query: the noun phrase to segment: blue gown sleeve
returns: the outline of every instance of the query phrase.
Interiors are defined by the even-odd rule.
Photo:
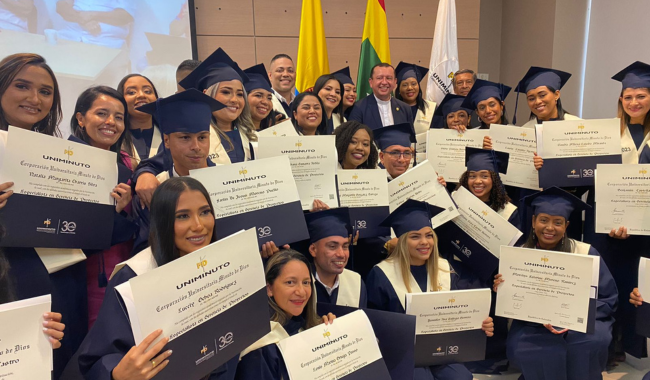
[[[405,311],[392,286],[392,285],[382,270],[377,267],[373,267],[366,278],[367,288],[367,295],[368,307],[372,309],[394,312],[404,313]]]
[[[363,280],[361,280],[360,292],[359,307],[360,308],[367,308],[368,301],[367,300],[367,289],[365,284]]]
[[[170,169],[168,166],[169,159],[165,158],[166,152],[162,151],[158,150],[160,151],[154,156],[150,158],[142,160],[135,170],[133,174],[132,180],[133,180],[132,188],[135,188],[135,185],[139,176],[144,173],[150,173],[154,175],[157,175],[165,171]]]
[[[363,111],[361,108],[363,107],[360,107],[356,106],[358,107],[353,107],[349,117],[349,120],[353,120],[363,123]]]
[[[79,364],[80,370],[85,379],[92,380],[112,380],[112,371],[127,353],[135,344],[130,324],[126,314],[124,306],[115,291],[115,287],[134,277],[135,273],[126,265],[109,282],[104,300],[95,323],[84,340],[79,350]]]
[[[241,359],[237,368],[235,380],[275,380],[288,379],[282,358],[276,345],[272,344],[250,352]]]
[[[517,208],[510,216],[507,221],[521,231],[522,225],[521,227],[521,223],[519,209]]]
[[[640,155],[639,160],[639,164],[645,164],[650,163],[650,146],[647,145],[649,144],[645,144]]]
[[[598,293],[596,317],[597,320],[606,320],[612,318],[617,307],[618,297],[618,291],[614,280],[606,264],[596,249],[591,247],[589,251],[589,255],[598,256],[600,260],[599,282],[598,287]]]

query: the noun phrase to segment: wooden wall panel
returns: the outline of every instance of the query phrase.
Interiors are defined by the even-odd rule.
[[[355,83],[358,71],[358,66],[360,53],[361,41],[360,37],[358,38],[328,38],[328,44],[329,66],[331,71],[336,71],[349,65],[352,78]]]
[[[389,36],[395,38],[433,38],[438,0],[429,0],[425,1],[419,0],[400,0],[398,1],[386,1],[386,8]]]
[[[464,39],[479,39],[480,13],[481,0],[456,0],[457,36],[459,40]]]
[[[270,59],[277,54],[281,53],[288,54],[296,63],[298,48],[298,37],[264,37],[258,36],[256,39],[256,46],[255,50],[257,57],[257,63],[263,63],[266,67],[269,70]]]
[[[324,27],[327,37],[361,38],[363,34],[363,29],[365,18],[366,2],[359,0],[329,0],[322,3]]]
[[[215,50],[220,47],[224,49],[229,54],[233,60],[237,61],[242,69],[252,66],[256,64],[255,51],[255,37],[217,36],[197,36],[197,44],[200,61],[206,58]]]
[[[195,0],[195,11],[197,35],[223,35],[254,36],[253,11],[253,0],[241,0],[237,1],[225,0]]]
[[[460,68],[470,69],[478,73],[478,62],[479,40],[462,40],[458,39],[459,62]],[[499,52],[495,52],[495,54],[499,54]]]
[[[266,36],[277,37],[281,36],[294,37],[298,37],[299,35],[302,2],[299,0],[252,0],[253,4],[255,21],[255,36]],[[237,3],[237,1],[232,2]]]

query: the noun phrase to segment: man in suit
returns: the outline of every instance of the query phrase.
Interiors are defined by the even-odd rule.
[[[350,115],[350,120],[355,120],[370,127],[374,130],[387,126],[405,123],[413,124],[413,116],[411,112],[411,107],[405,103],[393,97],[392,93],[397,86],[397,82],[394,68],[390,64],[384,63],[379,63],[372,68],[369,83],[373,93],[356,103]]]

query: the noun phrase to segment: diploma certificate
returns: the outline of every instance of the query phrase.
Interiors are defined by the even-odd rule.
[[[284,359],[291,380],[301,380],[305,379],[320,380],[340,379],[351,380],[365,380],[369,379],[390,380],[389,372],[384,362],[372,327],[368,318],[364,312],[360,310],[336,319],[332,324],[326,325],[322,324],[280,341],[278,345]]]
[[[613,229],[617,229],[621,226],[627,227],[629,235],[650,235],[650,226],[648,222],[650,214],[650,165],[617,164],[613,165],[599,164],[597,167],[595,183],[596,219],[596,233],[608,233]]]
[[[50,311],[51,303],[51,295],[47,295],[0,305],[0,378],[4,380],[50,379],[53,361],[53,351],[47,335],[43,333],[43,314]]]
[[[488,135],[489,131],[477,129],[464,131],[460,133],[452,129],[430,129],[428,133],[427,144],[427,158],[436,169],[439,175],[443,176],[447,182],[458,182],[460,177],[466,170],[465,162],[466,146],[482,148],[483,140],[484,136]]]
[[[338,170],[337,176],[338,186],[339,200],[341,207],[349,207],[351,223],[355,230],[359,231],[359,237],[363,238],[379,236],[386,236],[390,235],[390,229],[386,227],[380,227],[379,225],[389,214],[388,184],[386,171],[383,169],[366,170]]]
[[[502,182],[507,185],[536,190],[540,190],[538,172],[534,166],[533,154],[537,151],[536,138],[535,133],[530,130],[525,130],[520,127],[494,124],[491,124],[489,131],[489,135],[492,141],[492,148],[497,151],[505,152],[509,153],[509,160],[506,174],[500,174]]]
[[[496,315],[504,317],[543,324],[547,324],[584,333],[587,331],[590,298],[594,265],[592,260],[600,260],[597,256],[504,246],[501,250],[499,271],[505,281],[499,285],[496,304]]]
[[[240,230],[256,227],[259,245],[273,240],[278,246],[306,239],[309,237],[296,184],[293,178],[288,156],[266,158],[235,164],[212,167],[190,171],[190,176],[200,181],[208,190],[214,207],[216,223],[215,227],[219,238],[228,236]]]
[[[416,316],[416,366],[427,366],[458,362],[481,360],[485,358],[485,346],[486,336],[482,329],[482,322],[489,316],[491,301],[491,289],[476,289],[474,290],[448,291],[421,293],[411,293],[406,295],[406,314]]]
[[[271,137],[299,136],[291,120],[287,119],[271,127],[256,132],[258,136]]]
[[[603,163],[618,164],[622,163],[620,129],[620,119],[615,119],[577,120],[570,120],[546,122],[536,126],[537,142],[537,152],[544,160],[544,164],[539,173],[540,187],[545,188],[553,186],[563,187],[572,186],[593,186],[596,166]]]
[[[433,229],[459,215],[458,212],[445,187],[438,182],[436,171],[429,161],[425,160],[395,179],[388,183],[388,187],[390,206],[390,212],[392,212],[409,199],[426,202],[444,209],[444,211],[432,218]]]
[[[419,155],[420,154],[424,153],[426,155],[427,144],[428,132],[427,132],[416,135],[416,151]]]
[[[322,201],[332,208],[339,207],[336,195],[336,181],[335,176],[338,163],[338,158],[335,146],[335,136],[296,136],[274,137],[259,136],[258,158],[267,158],[285,155],[289,157],[293,174],[298,190],[303,210],[310,210],[313,206],[313,201],[317,199]]]
[[[153,331],[161,328],[170,341],[166,348],[174,350],[174,360],[170,360],[166,369],[156,376],[161,379],[202,378],[269,332],[268,302],[262,261],[259,256],[255,230],[250,229],[225,238],[134,278],[116,287],[126,305],[136,344]]]
[[[60,248],[103,249],[109,248],[113,226],[114,201],[110,194],[117,183],[118,173],[115,153],[90,146],[10,126],[7,136],[0,171],[0,183],[14,181],[14,193],[1,213],[6,231],[0,245],[11,247],[37,247]]]

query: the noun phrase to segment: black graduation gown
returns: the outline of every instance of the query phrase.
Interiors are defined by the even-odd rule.
[[[330,296],[327,291],[323,285],[318,280],[314,280],[315,285],[317,297],[318,302],[327,303],[336,305],[338,299],[339,287],[333,290]],[[359,308],[367,308],[367,292],[365,284],[363,280],[361,280],[360,296],[359,301],[359,305],[355,305],[354,307]]]

